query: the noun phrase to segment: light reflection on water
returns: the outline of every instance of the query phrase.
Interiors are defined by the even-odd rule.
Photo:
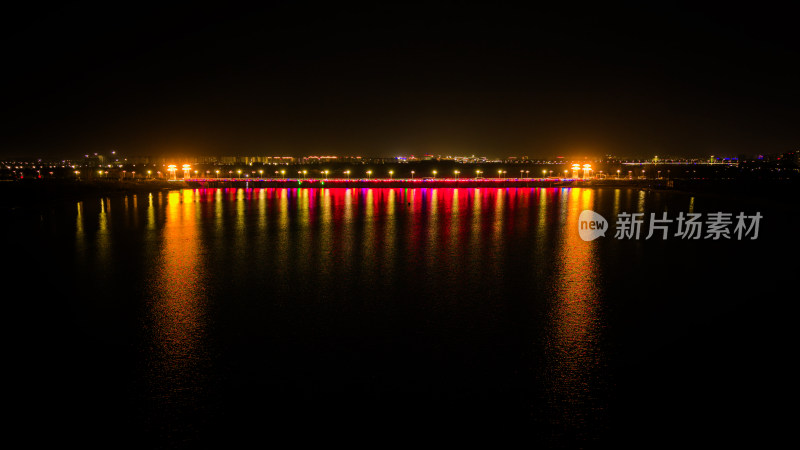
[[[150,290],[144,326],[146,331],[147,341],[143,357],[146,368],[148,389],[156,406],[150,419],[158,422],[157,426],[169,428],[183,416],[191,413],[197,406],[204,395],[206,375],[210,364],[207,339],[206,288],[207,276],[200,233],[198,205],[195,201],[196,192],[189,190],[171,192],[167,194],[164,226],[160,234],[160,251],[153,263],[148,282]],[[148,207],[148,216],[154,217],[152,201]]]
[[[8,312],[9,321],[22,322],[15,336],[26,356],[10,369],[30,379],[20,385],[32,412],[43,413],[67,436],[111,443],[132,441],[138,447],[242,447],[228,439],[285,441],[299,436],[387,438],[407,433],[410,439],[468,440],[483,430],[497,440],[510,435],[528,447],[580,447],[627,448],[662,437],[679,443],[700,435],[709,443],[740,441],[743,433],[759,442],[785,424],[783,399],[794,387],[791,374],[793,315],[783,313],[791,302],[795,265],[774,253],[797,254],[791,232],[800,221],[793,206],[723,195],[641,192],[636,189],[325,189],[305,192],[295,189],[209,189],[109,197],[9,212],[4,221],[11,284],[23,284],[24,292],[6,291],[7,304],[27,304],[25,315]],[[596,211],[612,223],[619,212],[742,212],[765,215],[758,241],[621,240],[609,235],[588,243],[579,239],[575,219],[584,208]],[[635,445],[604,445],[613,440]]]
[[[523,401],[537,414],[547,414],[560,433],[580,433],[604,408],[595,394],[602,384],[603,353],[598,343],[603,332],[596,244],[580,241],[575,224],[582,209],[593,209],[595,192],[587,189],[264,189],[188,189],[148,196],[147,201],[130,201],[132,219],[124,222],[137,229],[139,213],[147,237],[142,243],[149,261],[140,261],[148,270],[143,282],[148,288],[142,325],[146,336],[141,352],[152,410],[151,421],[164,428],[186,426],[186,417],[215,406],[203,402],[214,391],[216,355],[211,349],[218,317],[209,311],[228,308],[240,322],[225,325],[233,335],[268,335],[309,346],[317,345],[308,336],[326,336],[328,352],[359,353],[359,347],[343,349],[335,339],[345,334],[367,342],[381,338],[403,342],[394,361],[382,365],[409,372],[407,379],[387,373],[372,374],[373,389],[434,391],[467,389],[490,392],[500,387],[477,385],[459,388],[459,378],[470,377],[469,370],[483,371],[481,377],[492,379],[492,358],[499,358],[508,366],[516,364],[508,349],[493,350],[491,342],[524,341],[507,327],[544,328],[545,343],[523,342],[522,354],[536,354],[535,346],[544,345],[544,359],[519,363],[543,372],[529,377],[531,385],[516,386],[516,393],[544,391],[547,405],[538,404],[535,395]],[[97,247],[110,253],[110,202],[103,200],[98,213]],[[343,363],[335,369],[356,379],[383,356],[363,355],[351,358],[361,362],[352,368]],[[515,304],[542,304],[542,317],[515,316]],[[316,367],[311,356],[310,369],[303,369],[303,377],[325,379],[325,367]],[[85,212],[81,207],[76,225],[76,238],[84,239]],[[436,380],[426,378],[426,371],[437,371]],[[619,192],[614,197],[614,208],[619,208]],[[110,264],[110,259],[101,255],[100,264]],[[544,379],[544,387],[535,386],[536,379]],[[256,350],[269,353],[268,343]]]
[[[566,221],[563,225],[555,259],[554,283],[556,296],[550,302],[546,359],[547,369],[548,395],[555,414],[553,420],[560,426],[556,433],[575,434],[586,433],[604,415],[602,399],[598,396],[603,380],[604,355],[601,350],[600,343],[603,330],[601,296],[599,284],[601,273],[597,258],[597,241],[584,242],[579,236],[577,228],[578,217],[583,210],[594,208],[594,189],[571,189],[567,198]]]

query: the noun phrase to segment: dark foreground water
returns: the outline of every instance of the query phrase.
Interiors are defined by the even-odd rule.
[[[622,189],[518,189],[228,189],[189,190],[88,200],[8,213],[3,224],[8,335],[5,370],[13,375],[9,385],[15,428],[31,442],[47,439],[93,447],[151,447],[336,444],[369,446],[451,444],[487,440],[496,446],[595,447],[613,445],[644,448],[667,444],[771,443],[795,425],[783,407],[795,408],[793,304],[797,301],[797,208],[780,204]],[[619,212],[665,212],[674,218],[680,212],[762,213],[757,240],[659,239],[615,240],[613,226]],[[613,228],[605,237],[587,243],[578,236],[578,215],[587,208],[606,216]]]

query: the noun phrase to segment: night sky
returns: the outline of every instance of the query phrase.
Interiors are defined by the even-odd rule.
[[[78,158],[84,154],[115,149],[122,155],[339,155],[390,156],[412,154],[551,157],[616,155],[630,157],[765,154],[796,150],[800,141],[800,56],[795,17],[790,11],[757,6],[683,7],[666,5],[584,6],[574,3],[559,8],[519,9],[490,6],[385,4],[357,7],[270,3],[260,9],[208,9],[195,5],[169,9],[110,3],[106,7],[68,5],[6,11],[2,16],[2,106],[1,156]]]

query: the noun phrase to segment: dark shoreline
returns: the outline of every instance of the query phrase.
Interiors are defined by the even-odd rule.
[[[106,196],[148,193],[185,188],[184,183],[171,183],[159,180],[139,181],[87,181],[61,180],[22,180],[0,182],[0,211],[11,211],[29,207],[34,208],[42,205],[76,201]]]

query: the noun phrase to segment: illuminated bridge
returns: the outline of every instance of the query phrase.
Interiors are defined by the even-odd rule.
[[[273,178],[251,177],[229,177],[225,178],[188,178],[172,180],[202,187],[229,187],[233,186],[242,187],[325,188],[432,188],[436,187],[453,188],[461,187],[465,188],[486,187],[492,188],[513,187],[562,187],[595,185],[604,186],[624,185],[628,187],[642,185],[650,185],[654,182],[664,182],[664,180],[648,180],[621,178],[617,179],[552,178],[407,178],[403,179],[389,178],[360,178],[356,179],[336,178]]]

